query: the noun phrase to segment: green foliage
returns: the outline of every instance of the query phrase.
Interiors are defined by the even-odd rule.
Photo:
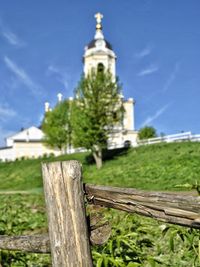
[[[44,143],[53,148],[58,148],[61,150],[65,150],[68,144],[70,144],[71,140],[71,132],[70,115],[71,103],[68,99],[57,104],[53,110],[51,111],[46,112],[45,115],[42,125],[42,129],[45,134],[45,136]]]
[[[193,230],[182,227],[164,225],[152,219],[146,219],[146,218],[120,212],[112,211],[111,210],[106,214],[112,223],[112,236],[104,246],[98,246],[94,247],[92,252],[95,266],[102,267],[127,267],[125,266],[134,267],[185,267],[190,266],[197,267],[199,266],[198,251],[200,232],[196,230]]]
[[[31,195],[25,195],[6,193],[2,190],[0,196],[0,234],[17,235],[40,233],[47,232],[47,226],[44,204],[44,200],[38,187],[42,187],[41,172],[41,161],[54,161],[76,159],[83,163],[83,173],[84,181],[96,184],[133,187],[151,190],[174,190],[177,184],[194,184],[199,187],[200,167],[200,143],[186,142],[185,143],[159,144],[131,149],[116,155],[112,152],[113,159],[106,162],[103,168],[98,172],[94,165],[90,165],[84,160],[88,153],[82,153],[71,155],[65,155],[55,158],[48,158],[20,161],[5,163],[0,163],[0,188],[9,190],[10,191],[15,189],[22,190],[28,189]],[[112,236],[105,245],[92,247],[92,253],[94,262],[94,266],[104,267],[108,266],[151,267],[200,267],[200,244],[199,239],[200,235],[199,231],[180,227],[171,226],[161,223],[149,218],[140,217],[122,212],[107,210],[105,216],[112,225]],[[4,267],[10,266],[15,267],[33,266],[42,267],[50,266],[50,257],[47,255],[42,255],[29,253],[13,252],[2,250],[0,252],[0,264]],[[186,190],[186,187],[178,189]]]
[[[151,126],[146,126],[144,127],[139,130],[138,137],[140,140],[145,139],[152,138],[157,136],[155,128]]]
[[[47,231],[46,226],[47,226],[46,217],[44,206],[44,198],[40,195],[0,195],[0,235],[29,235],[42,233]],[[50,266],[50,255],[40,255],[32,253],[15,252],[13,251],[0,250],[0,266],[5,267],[25,267],[30,266],[45,267]]]
[[[0,195],[0,199],[2,203],[0,207],[0,214],[1,212],[0,221],[0,235],[6,234],[7,235],[12,235],[10,234],[18,235],[28,231],[33,231],[41,226],[41,228],[46,226],[46,221],[44,216],[45,212],[43,207],[41,206],[41,202],[43,205],[43,199],[40,194],[36,196],[32,195],[29,196],[23,195],[19,197],[18,195]]]
[[[163,225],[162,229],[162,233],[163,237],[167,237],[168,241],[168,250],[174,254],[177,254],[177,262],[180,263],[184,264],[179,266],[187,266],[187,262],[189,258],[191,261],[191,266],[200,266],[200,231],[198,230],[177,226],[167,225]],[[184,254],[187,253],[187,256]]]
[[[93,71],[86,77],[82,77],[81,81],[75,91],[76,102],[74,101],[73,111],[72,115],[73,137],[73,143],[75,147],[84,147],[90,150],[94,153],[100,152],[100,154],[96,156],[101,158],[101,153],[102,149],[106,147],[109,134],[113,131],[113,127],[120,124],[122,120],[124,111],[123,107],[122,102],[119,96],[121,91],[118,81],[113,81],[112,75],[108,72],[99,72]]]
[[[105,218],[110,221],[112,228],[112,233],[111,237],[104,245],[92,247],[92,253],[94,266],[101,267],[187,267],[200,267],[200,262],[199,245],[200,231],[197,230],[160,223],[153,219],[134,215],[109,209],[105,209]],[[47,231],[47,224],[43,196],[39,195],[24,195],[16,194],[14,195],[0,195],[0,234],[11,235],[27,235],[43,233]],[[3,267],[45,267],[50,266],[50,256],[45,254],[25,253],[13,251],[0,250],[0,265]]]

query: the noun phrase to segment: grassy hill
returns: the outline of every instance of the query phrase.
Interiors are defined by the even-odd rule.
[[[200,143],[194,143],[186,142],[182,143],[163,144],[140,147],[135,149],[125,150],[111,151],[105,154],[106,160],[101,170],[97,170],[88,153],[82,153],[62,156],[55,158],[47,158],[32,160],[23,160],[7,163],[0,163],[0,235],[23,235],[38,234],[47,232],[47,227],[46,212],[42,190],[41,162],[75,159],[80,161],[83,165],[84,182],[125,187],[133,187],[151,190],[176,190],[176,185],[188,183],[193,184],[197,181],[200,181]],[[112,226],[112,236],[105,245],[92,247],[92,251],[94,266],[103,267],[127,267],[186,267],[191,266],[200,267],[200,255],[199,248],[200,232],[197,230],[165,224],[157,221],[153,219],[117,211],[110,209],[103,209],[103,213]],[[0,250],[0,266],[5,267],[17,267],[36,266],[45,267],[50,266],[50,256],[31,253],[27,253],[12,251]],[[8,194],[5,190],[10,192],[16,190],[28,190],[26,194],[19,194],[15,191],[16,194]]]
[[[13,162],[4,163],[0,163],[0,190],[34,190],[42,187],[41,166],[41,162],[50,161],[68,160],[73,159],[79,160],[83,165],[83,170],[84,182],[92,183],[125,187],[133,187],[142,189],[161,190],[177,190],[174,186],[187,183],[192,184],[196,181],[200,181],[200,143],[185,142],[183,143],[157,144],[158,145],[145,146],[131,149],[127,151],[125,150],[112,151],[106,155],[107,159],[104,163],[102,170],[96,170],[95,163],[90,163],[90,158],[89,153],[82,153],[62,156],[55,158],[47,158],[27,160],[21,160]]]

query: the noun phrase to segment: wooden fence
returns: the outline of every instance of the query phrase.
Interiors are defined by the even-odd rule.
[[[45,200],[47,209],[49,234],[37,236],[16,236],[12,237],[6,236],[0,236],[0,249],[17,250],[39,253],[51,253],[52,262],[52,266],[73,267],[77,266],[82,267],[88,267],[92,266],[91,248],[91,239],[96,240],[100,244],[108,238],[109,234],[109,226],[103,233],[88,223],[85,210],[85,203],[113,208],[154,218],[158,220],[174,224],[200,229],[200,197],[191,196],[180,194],[157,192],[150,192],[133,189],[118,188],[114,187],[89,185],[90,184],[82,184],[81,177],[81,165],[76,161],[69,161],[65,162],[46,163],[42,166]],[[102,235],[106,235],[105,239]]]

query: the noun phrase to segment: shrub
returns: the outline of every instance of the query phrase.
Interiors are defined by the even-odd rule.
[[[157,136],[156,131],[156,129],[154,127],[150,126],[146,126],[144,127],[139,130],[138,137],[140,140],[145,139],[152,138]]]

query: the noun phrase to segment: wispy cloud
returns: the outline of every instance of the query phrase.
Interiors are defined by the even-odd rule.
[[[4,61],[6,65],[12,73],[16,74],[15,75],[19,80],[21,82],[25,85],[26,85],[30,92],[34,95],[41,95],[41,86],[34,82],[31,78],[25,71],[25,70],[20,67],[13,61],[7,57],[5,55],[4,60]]]
[[[0,104],[0,121],[5,121],[9,118],[11,118],[15,116],[16,116],[16,112],[12,109],[3,105]]]
[[[152,50],[152,46],[148,46],[146,47],[140,51],[136,53],[135,52],[135,57],[140,58],[142,58],[150,54]]]
[[[7,30],[4,30],[2,33],[3,37],[8,41],[8,43],[14,46],[16,46],[20,47],[25,45],[25,43],[21,40],[20,40],[18,36],[12,32]]]
[[[175,79],[178,71],[179,71],[180,64],[177,62],[175,65],[173,70],[169,76],[169,77],[164,85],[162,89],[162,92],[166,92],[169,88]]]
[[[139,76],[140,76],[140,77],[152,74],[158,71],[159,69],[159,67],[155,65],[151,64],[153,65],[150,65],[149,67],[142,70],[136,75]]]
[[[49,65],[48,67],[47,74],[52,75],[50,74],[55,74],[58,81],[63,84],[65,89],[68,89],[69,85],[69,76],[66,70],[59,68],[53,65]]]
[[[149,125],[150,124],[163,114],[169,106],[169,104],[167,104],[165,105],[158,110],[157,109],[156,113],[151,116],[147,117],[143,123],[142,122],[142,127],[146,125]]]
[[[18,35],[12,31],[6,26],[4,24],[1,19],[0,21],[0,36],[1,34],[3,38],[11,45],[15,46],[20,47],[25,45],[25,42],[18,37],[20,36],[16,36]]]

